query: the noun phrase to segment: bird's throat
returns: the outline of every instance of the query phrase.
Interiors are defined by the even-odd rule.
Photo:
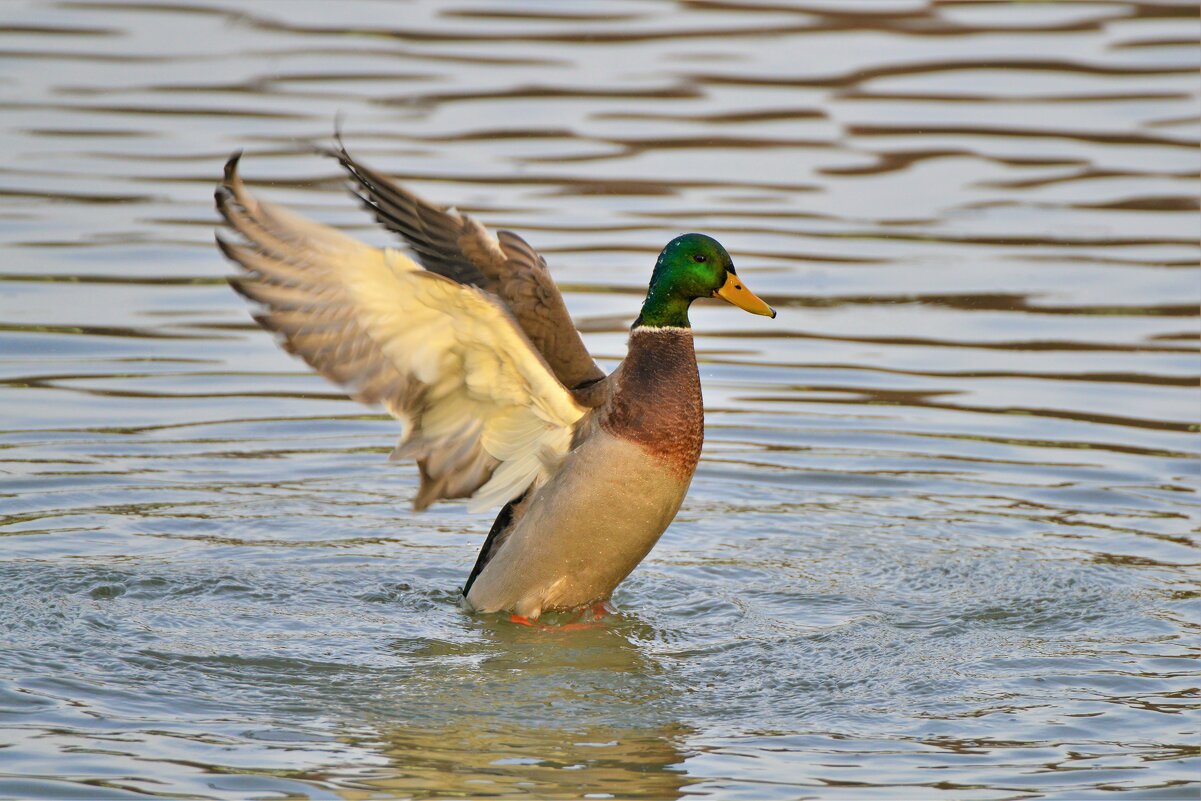
[[[632,328],[690,328],[688,313],[691,299],[658,291],[653,285]]]

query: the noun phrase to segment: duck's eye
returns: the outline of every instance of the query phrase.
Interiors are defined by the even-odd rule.
[[[695,262],[699,263],[703,263],[707,261],[706,255],[702,254],[695,254],[693,257]]]

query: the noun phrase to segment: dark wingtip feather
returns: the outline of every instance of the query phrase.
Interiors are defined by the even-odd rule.
[[[238,165],[244,151],[236,150],[224,165],[223,182],[214,190],[214,197],[217,208],[227,222],[232,223],[228,209],[228,204],[236,200],[236,195],[241,182],[237,172]]]
[[[344,158],[349,158],[345,154],[345,148],[337,149],[323,145],[313,145],[313,152],[319,155],[335,159],[342,163]]]
[[[342,131],[345,118],[345,114],[342,110],[338,110],[335,115],[334,122],[334,134],[335,140],[342,151],[345,152],[345,147],[343,143]]]
[[[224,169],[224,185],[232,187],[237,179],[237,168],[244,151],[239,149],[233,152],[225,164]]]
[[[279,333],[279,327],[270,310],[260,310],[252,313],[252,318],[263,328],[274,333]],[[288,353],[296,353],[292,348],[285,346],[281,341],[281,345]]]
[[[219,185],[214,192],[214,200],[217,209],[227,223],[233,225],[230,218],[229,205],[234,199],[233,193],[226,185]]]
[[[340,162],[343,166],[349,169],[354,163],[343,140],[341,127],[342,121],[342,116],[340,113],[335,119],[335,126],[334,139],[336,147],[320,145],[314,145],[314,150],[321,155],[335,159]]]
[[[244,270],[249,270],[237,253],[237,245],[224,237],[219,232],[215,236],[216,244],[226,258],[237,265]]]
[[[254,283],[253,280],[245,276],[227,276],[226,281],[234,291],[245,299],[252,302],[263,302],[253,292],[250,286]]]

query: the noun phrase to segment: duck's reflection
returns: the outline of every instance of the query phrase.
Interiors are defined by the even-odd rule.
[[[594,629],[559,633],[524,629],[502,621],[477,618],[479,638],[466,643],[426,642],[414,651],[411,642],[394,644],[421,665],[438,667],[412,676],[399,696],[387,701],[397,705],[389,723],[374,720],[379,737],[372,747],[387,758],[387,766],[355,781],[347,797],[515,797],[578,798],[593,794],[621,798],[678,799],[689,782],[684,766],[691,729],[677,721],[681,700],[666,671],[637,644],[649,628],[631,617],[619,616]]]
[[[376,777],[355,783],[370,795],[383,794],[393,797],[520,797],[565,798],[596,797],[675,799],[683,795],[682,787],[690,782],[683,769],[684,754],[682,748],[688,732],[678,725],[644,729],[597,726],[577,729],[566,719],[563,726],[534,726],[459,718],[445,728],[424,729],[408,728],[387,733],[383,749],[391,764]]]

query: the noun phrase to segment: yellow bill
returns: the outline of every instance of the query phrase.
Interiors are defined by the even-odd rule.
[[[718,297],[744,310],[754,314],[775,318],[776,312],[765,302],[744,286],[740,278],[734,272],[728,272],[726,281],[722,287],[714,292],[714,297]]]

